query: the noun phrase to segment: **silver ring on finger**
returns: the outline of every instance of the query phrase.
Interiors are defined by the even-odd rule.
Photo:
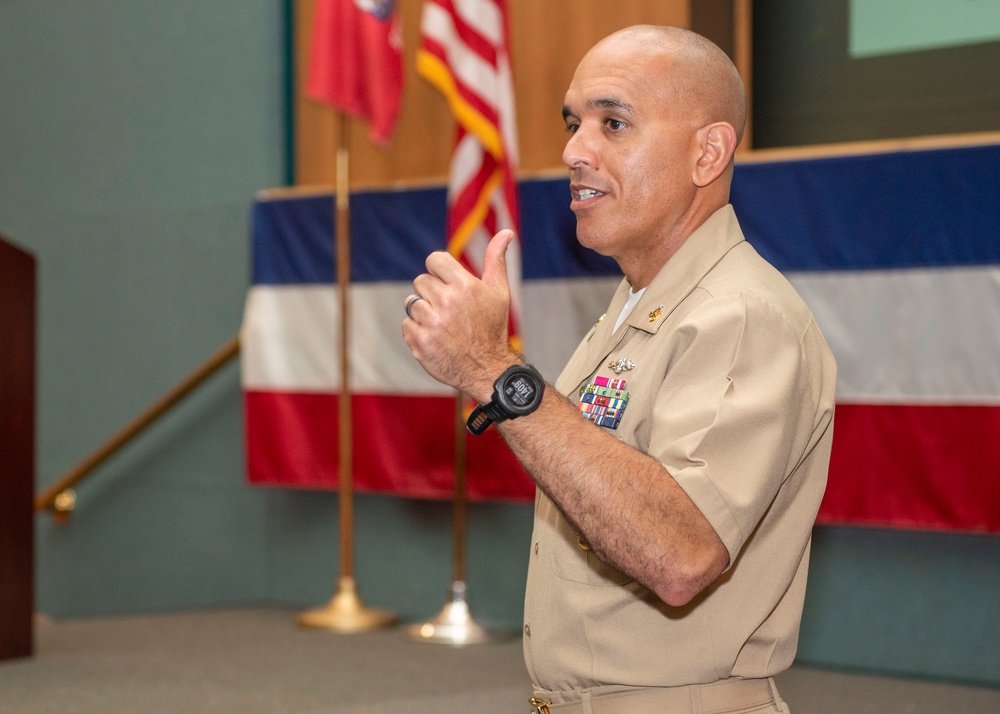
[[[411,309],[414,303],[425,298],[419,295],[415,295],[408,299],[405,305],[405,311],[408,318],[413,319],[413,317],[411,313]]]

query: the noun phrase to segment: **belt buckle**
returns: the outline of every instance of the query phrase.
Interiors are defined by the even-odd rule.
[[[529,698],[529,703],[532,707],[532,711],[528,714],[549,714],[549,710],[548,705],[552,703],[535,697]]]

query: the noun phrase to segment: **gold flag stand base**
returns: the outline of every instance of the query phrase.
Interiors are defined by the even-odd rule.
[[[454,581],[451,590],[451,601],[446,604],[438,616],[426,621],[411,624],[405,628],[406,636],[414,641],[454,645],[480,644],[494,641],[498,638],[476,623],[471,616],[465,597],[466,584],[462,581]]]
[[[338,583],[338,591],[326,607],[308,611],[300,614],[297,621],[300,626],[325,629],[341,633],[356,633],[393,626],[399,619],[389,611],[368,609],[362,604],[357,596],[353,577],[341,577]]]

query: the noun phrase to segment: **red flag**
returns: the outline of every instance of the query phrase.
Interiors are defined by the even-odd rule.
[[[481,274],[486,245],[497,231],[504,228],[519,230],[519,215],[516,184],[517,146],[513,88],[508,50],[506,0],[479,0],[457,3],[452,0],[426,0],[422,18],[422,45],[417,56],[417,71],[445,95],[458,124],[448,186],[448,250],[476,274]],[[520,245],[515,241],[508,250],[507,259],[512,291],[511,338],[517,344],[517,317],[520,305]]]
[[[402,40],[395,0],[317,0],[310,49],[306,91],[309,97],[327,103],[348,114],[370,121],[370,136],[375,143],[383,145],[389,141],[400,110],[403,80]]]

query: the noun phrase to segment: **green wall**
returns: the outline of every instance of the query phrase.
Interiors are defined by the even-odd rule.
[[[287,0],[174,0],[169,3],[137,3],[124,0],[5,0],[0,3],[0,231],[37,255],[40,273],[38,491],[57,478],[237,333],[248,276],[247,213],[255,191],[284,183],[288,175]],[[323,604],[332,594],[338,570],[337,503],[333,494],[246,487],[243,478],[242,417],[237,368],[234,362],[79,489],[78,508],[67,525],[58,526],[45,514],[37,518],[37,610],[58,618],[270,603],[302,608]],[[1000,538],[822,527],[817,533],[799,660],[823,666],[1000,684],[1000,628]],[[404,620],[423,619],[441,610],[451,576],[451,505],[360,494],[356,502],[356,573],[364,602],[396,611]],[[482,623],[518,630],[531,518],[530,505],[496,503],[471,506],[468,580],[473,613]]]
[[[161,4],[120,0],[6,0],[0,4],[0,231],[36,255],[39,267],[38,491],[69,469],[237,333],[247,281],[247,207],[256,190],[282,182],[286,173],[284,3],[277,0],[175,0]],[[37,608],[56,617],[257,600],[266,592],[266,532],[259,526],[269,498],[243,487],[238,380],[235,364],[80,489],[78,510],[69,525],[57,528],[46,515],[37,519]]]

